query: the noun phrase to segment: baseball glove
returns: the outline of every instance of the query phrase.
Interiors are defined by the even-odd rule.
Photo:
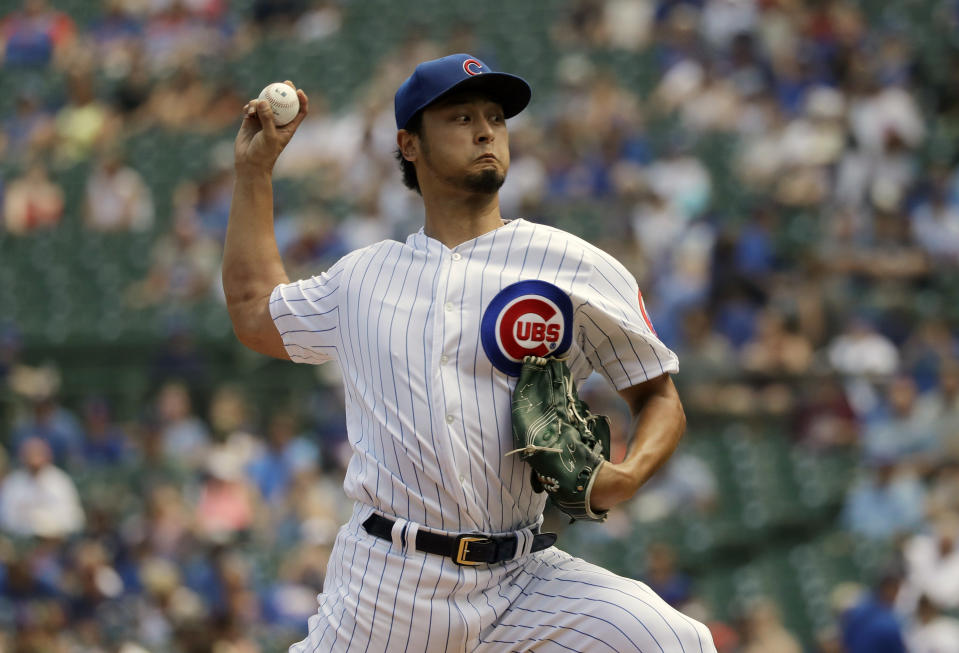
[[[546,491],[555,505],[573,519],[604,521],[608,513],[595,513],[590,508],[590,492],[599,469],[609,457],[610,435],[609,422],[606,416],[591,414],[585,403],[578,398],[568,367],[562,359],[528,356],[524,358],[518,381],[512,396],[512,428],[515,449],[506,455],[518,453],[532,468],[531,481],[536,492]]]

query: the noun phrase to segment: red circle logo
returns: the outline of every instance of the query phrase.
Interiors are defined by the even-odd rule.
[[[463,69],[468,75],[473,76],[480,74],[483,72],[482,68],[483,64],[479,61],[475,59],[468,59],[463,62]]]
[[[484,310],[480,328],[483,348],[488,358],[495,368],[509,376],[519,376],[523,358],[529,355],[543,357],[564,355],[571,347],[573,326],[573,307],[568,294],[557,286],[541,280],[520,280],[501,289]]]
[[[506,305],[500,312],[495,327],[496,340],[501,351],[513,361],[521,361],[526,355],[547,356],[555,351],[565,334],[566,325],[561,311],[553,302],[540,296],[523,296],[516,299]]]

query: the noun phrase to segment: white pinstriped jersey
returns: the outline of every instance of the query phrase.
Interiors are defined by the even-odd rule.
[[[420,231],[403,242],[383,241],[347,255],[320,276],[276,287],[270,301],[271,313],[288,353],[295,362],[318,363],[336,359],[341,368],[347,395],[347,428],[353,452],[344,487],[348,497],[384,512],[439,530],[498,532],[515,530],[536,522],[544,507],[546,495],[532,491],[527,464],[518,456],[503,457],[512,447],[510,400],[518,361],[527,353],[566,355],[573,377],[580,382],[596,369],[619,390],[679,369],[677,358],[656,336],[646,315],[635,279],[615,259],[581,239],[557,229],[518,219],[451,249]]]

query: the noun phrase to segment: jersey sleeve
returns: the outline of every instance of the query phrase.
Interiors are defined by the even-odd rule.
[[[575,298],[576,311],[574,319],[582,349],[594,370],[604,375],[618,391],[668,373],[675,373],[679,371],[678,357],[658,338],[646,310],[639,287],[632,274],[610,256],[596,249],[593,269],[581,297]]]
[[[299,363],[320,364],[336,358],[336,349],[339,337],[338,292],[343,267],[336,265],[328,271],[311,278],[277,286],[271,294],[269,306],[272,318],[291,360]]]

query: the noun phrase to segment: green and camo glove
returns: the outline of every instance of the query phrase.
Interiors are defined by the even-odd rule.
[[[591,414],[585,403],[578,398],[568,367],[562,359],[526,356],[512,398],[512,428],[515,449],[506,455],[517,453],[532,466],[532,485],[537,492],[547,491],[554,505],[575,519],[605,521],[608,512],[596,513],[590,509],[590,492],[599,469],[609,458],[610,435],[609,422],[607,416]]]

